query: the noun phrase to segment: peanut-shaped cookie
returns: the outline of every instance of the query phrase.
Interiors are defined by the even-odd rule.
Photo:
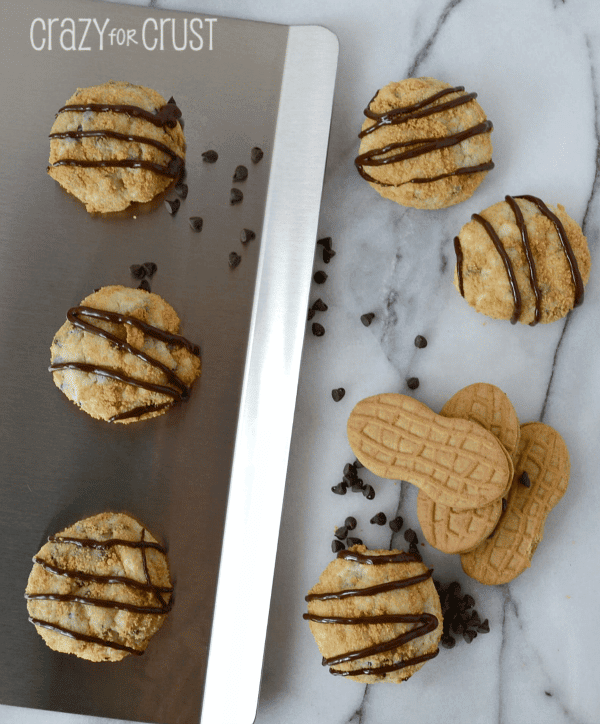
[[[462,569],[470,576],[485,584],[494,585],[511,581],[531,565],[531,560],[536,549],[543,536],[545,520],[548,514],[564,494],[568,484],[570,468],[569,454],[565,442],[557,431],[542,423],[529,423],[522,426],[515,476],[508,497],[508,505],[491,537],[482,543],[474,551],[461,555]]]
[[[386,393],[360,400],[348,419],[347,432],[351,447],[358,460],[370,470],[381,477],[408,481],[419,487],[434,501],[460,509],[466,509],[484,506],[502,496],[513,474],[512,460],[500,442],[493,435],[478,424],[468,420],[447,418],[437,414],[422,403],[408,396],[391,393]]]

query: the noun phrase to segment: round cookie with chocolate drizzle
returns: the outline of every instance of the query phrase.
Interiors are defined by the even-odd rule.
[[[591,262],[587,241],[581,229],[560,204],[551,209],[540,199],[532,195],[508,196],[504,200],[471,217],[471,221],[465,224],[454,241],[456,260],[454,284],[467,302],[479,312],[491,317],[532,325],[556,321],[583,302],[585,285],[589,279]]]
[[[180,321],[174,309],[158,295],[143,290],[117,286],[108,286],[98,290],[67,312],[67,320],[55,335],[51,348],[51,371],[56,385],[72,401],[94,418],[124,424],[161,415],[176,404],[189,399],[192,384],[201,372],[200,348],[178,333]]]
[[[173,99],[167,101],[154,90],[124,82],[110,81],[101,85],[79,89],[58,112],[50,134],[50,154],[48,172],[58,183],[84,203],[88,212],[104,213],[121,211],[134,202],[147,202],[166,189],[183,174],[185,162],[185,139],[180,122],[181,112]]]
[[[51,649],[94,661],[117,661],[129,655],[142,655],[150,639],[162,625],[171,607],[173,593],[165,549],[146,528],[128,515],[121,513],[103,513],[80,521],[48,539],[33,559],[34,565],[28,580],[25,594],[30,621]]]
[[[359,173],[381,195],[402,205],[422,209],[437,209],[447,207],[468,199],[493,167],[491,133],[493,126],[476,100],[477,93],[467,93],[463,86],[456,86],[431,78],[409,78],[386,86],[377,92],[364,112],[366,117],[359,135],[361,142],[355,164]]]
[[[363,683],[390,682],[398,683],[409,678],[429,660],[436,656],[443,629],[443,622],[440,601],[431,576],[432,570],[423,564],[419,555],[395,550],[367,550],[363,544],[339,552],[336,559],[327,566],[316,585],[307,593],[308,613],[304,614],[323,657],[322,665],[330,667],[330,673]]]

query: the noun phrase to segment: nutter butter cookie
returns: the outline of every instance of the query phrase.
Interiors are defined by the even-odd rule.
[[[310,627],[323,657],[323,666],[330,666],[330,673],[363,683],[388,682],[398,683],[409,678],[429,660],[437,656],[443,628],[443,620],[439,597],[431,576],[432,572],[417,555],[396,550],[367,550],[362,544],[340,552],[323,572],[318,582],[307,594],[308,612],[304,616],[310,623]]]
[[[33,559],[34,565],[28,580],[25,594],[29,619],[49,647],[56,651],[72,654],[91,661],[118,661],[129,655],[142,655],[150,639],[162,625],[171,607],[173,593],[165,549],[147,529],[128,515],[121,513],[103,513],[80,521],[48,539]]]
[[[531,195],[507,196],[504,200],[471,217],[455,238],[456,265],[454,283],[460,293],[475,310],[493,318],[532,325],[556,321],[583,302],[585,285],[589,279],[591,262],[586,238],[581,229],[560,204],[555,208],[548,207],[540,198]]]
[[[409,78],[386,86],[377,92],[364,112],[366,117],[359,135],[361,142],[355,164],[361,176],[381,195],[402,205],[422,209],[436,209],[448,207],[468,199],[493,167],[491,135],[493,125],[475,99],[477,94],[432,78]]]
[[[192,383],[201,374],[200,348],[178,333],[180,321],[174,309],[158,295],[141,289],[133,289],[121,286],[108,286],[98,290],[67,312],[67,320],[55,335],[51,348],[51,371],[56,384],[67,397],[94,418],[124,424],[161,415],[176,404],[189,399]]]
[[[101,85],[80,89],[59,109],[50,134],[50,154],[48,172],[60,185],[84,203],[89,212],[116,212],[125,209],[133,202],[148,202],[182,176],[185,162],[185,140],[179,119],[182,113],[173,100],[167,101],[154,90],[124,82],[110,81]]]

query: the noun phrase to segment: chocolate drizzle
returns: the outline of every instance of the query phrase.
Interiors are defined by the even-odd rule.
[[[146,557],[146,549],[152,548],[166,554],[165,548],[156,543],[144,540],[146,530],[142,529],[140,542],[121,539],[112,539],[100,541],[94,539],[63,536],[49,536],[48,541],[102,550],[118,546],[140,549],[142,558],[145,581],[140,581],[124,576],[102,575],[67,569],[54,565],[35,555],[33,561],[51,573],[78,581],[87,581],[105,584],[123,585],[127,587],[147,591],[158,599],[159,606],[146,606],[133,604],[113,599],[102,599],[83,595],[50,593],[25,594],[26,600],[50,600],[96,607],[121,610],[148,615],[165,615],[171,610],[173,587],[156,586],[151,580]],[[141,656],[143,651],[103,638],[85,634],[62,627],[54,623],[29,616],[29,621],[34,624],[74,639],[124,651]],[[164,593],[170,594],[168,602],[163,597]]]
[[[584,300],[584,285],[575,254],[568,238],[567,232],[559,218],[551,211],[541,199],[530,195],[521,195],[514,198],[508,195],[504,199],[513,212],[520,233],[523,250],[528,266],[530,284],[535,298],[534,320],[529,324],[534,327],[541,319],[542,291],[538,282],[535,261],[532,251],[527,228],[521,209],[515,199],[524,199],[534,204],[540,212],[553,223],[568,262],[574,287],[574,307],[579,306]],[[482,225],[491,239],[505,266],[513,298],[513,313],[510,320],[513,325],[519,320],[522,312],[522,300],[517,278],[511,261],[501,240],[490,222],[478,214],[473,214],[471,218]],[[463,267],[464,257],[458,236],[454,238],[454,246],[457,259],[457,273],[460,293],[464,298]]]
[[[50,134],[50,139],[70,138],[74,139],[91,138],[110,138],[127,142],[134,142],[153,146],[170,157],[169,163],[165,165],[142,159],[120,159],[82,160],[71,158],[61,159],[53,163],[51,167],[65,166],[92,167],[111,167],[142,168],[173,178],[179,178],[183,174],[185,165],[184,159],[180,157],[167,145],[149,137],[120,133],[115,131],[98,129],[85,131],[81,130],[59,132]],[[140,107],[127,105],[93,104],[68,105],[61,108],[57,115],[64,112],[73,111],[114,112],[146,120],[158,127],[174,128],[181,116],[181,112],[175,103],[168,103],[154,114]]]
[[[360,175],[367,181],[383,186],[396,186],[377,180],[365,171],[365,166],[380,166],[397,163],[438,150],[459,144],[469,138],[479,134],[491,132],[493,128],[491,121],[485,121],[467,129],[441,138],[436,137],[415,139],[403,142],[392,143],[380,148],[375,148],[358,155],[354,161]],[[390,110],[384,113],[376,113],[368,107],[364,110],[364,115],[376,122],[359,133],[359,138],[363,138],[383,126],[396,125],[427,116],[467,103],[477,97],[476,93],[461,95],[449,101],[433,105],[438,100],[447,94],[465,91],[463,86],[445,89],[415,104]],[[456,175],[462,175],[488,171],[494,167],[493,161],[489,161],[478,165],[464,167],[432,177],[414,178],[402,183],[415,183],[419,184],[433,182]],[[397,149],[407,149],[399,153],[386,155]],[[377,93],[369,104],[375,100]]]
[[[136,387],[166,395],[172,398],[172,402],[141,406],[115,415],[108,421],[112,422],[133,417],[138,417],[149,412],[162,409],[190,398],[190,388],[174,372],[161,362],[113,334],[97,326],[83,320],[82,316],[92,317],[119,324],[134,326],[148,336],[169,344],[185,347],[191,354],[200,357],[200,349],[184,337],[161,330],[134,317],[115,312],[84,306],[80,306],[69,309],[67,319],[76,327],[106,339],[120,349],[133,355],[160,371],[165,375],[170,386],[157,384],[127,375],[118,370],[101,365],[79,362],[62,362],[50,364],[50,372],[72,369],[108,377]]]
[[[323,665],[332,667],[336,664],[362,659],[377,654],[398,649],[410,641],[423,636],[437,628],[438,620],[436,616],[425,612],[418,614],[385,614],[370,616],[348,617],[323,616],[307,613],[302,616],[306,620],[325,624],[362,625],[392,623],[414,623],[415,627],[387,641],[357,650],[341,654],[328,658],[323,658]],[[433,571],[431,569],[422,574],[369,587],[330,592],[307,594],[305,601],[339,599],[355,596],[370,596],[396,589],[407,587],[425,581],[431,577]],[[377,556],[364,554],[350,550],[343,550],[338,553],[338,558],[342,558],[366,565],[384,565],[390,563],[420,562],[420,557],[410,553],[402,553]],[[344,676],[367,675],[384,675],[389,672],[417,664],[435,657],[440,650],[417,657],[407,658],[389,665],[344,671],[330,668],[330,674]]]

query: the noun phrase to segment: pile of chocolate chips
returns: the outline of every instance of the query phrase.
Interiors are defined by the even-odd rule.
[[[331,488],[332,492],[339,495],[345,495],[349,487],[352,492],[361,492],[369,501],[375,498],[375,489],[370,485],[365,483],[358,475],[357,470],[363,467],[359,461],[355,459],[354,463],[347,463],[344,468],[342,481]]]
[[[462,594],[460,584],[455,581],[446,585],[434,579],[435,587],[439,594],[443,617],[443,632],[440,644],[445,648],[450,649],[454,647],[456,643],[455,635],[461,635],[468,644],[480,633],[488,633],[490,629],[488,619],[482,621],[476,610],[471,610],[476,603],[470,594]]]
[[[350,516],[346,518],[344,525],[338,528],[335,533],[335,538],[332,542],[331,549],[332,547],[332,552],[336,553],[344,549],[344,543],[341,542],[345,540],[348,547],[349,548],[355,545],[362,545],[363,541],[359,538],[348,536],[348,533],[356,528],[357,524],[356,518]]]

